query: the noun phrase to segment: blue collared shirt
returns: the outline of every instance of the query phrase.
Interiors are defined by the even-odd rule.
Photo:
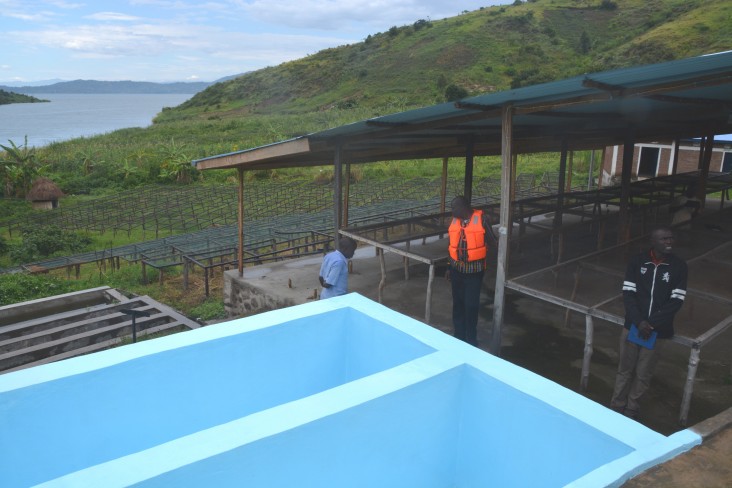
[[[326,255],[323,260],[319,274],[327,284],[333,285],[329,288],[322,288],[320,298],[323,299],[346,294],[348,283],[348,272],[347,259],[341,252],[336,250]]]

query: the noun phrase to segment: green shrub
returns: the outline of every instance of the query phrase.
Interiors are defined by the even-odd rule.
[[[23,229],[22,234],[22,243],[16,246],[12,246],[10,250],[10,255],[13,261],[20,263],[26,263],[54,255],[73,254],[85,251],[89,247],[92,242],[90,238],[73,232],[65,231],[58,227],[51,225]]]
[[[454,84],[450,84],[445,90],[445,100],[448,102],[456,101],[468,96],[468,92],[463,88]]]
[[[21,273],[16,273],[12,274],[4,274],[0,275],[0,306],[3,306],[25,301],[61,294],[72,292],[78,290],[78,285],[74,282],[62,280],[52,276],[42,275],[33,275]]]
[[[222,319],[226,317],[226,314],[223,301],[217,298],[209,298],[203,302],[190,310],[190,315],[195,318],[206,321],[211,320]]]

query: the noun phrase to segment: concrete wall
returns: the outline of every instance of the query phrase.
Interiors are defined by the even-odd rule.
[[[353,294],[280,310],[36,368],[0,376],[0,486],[166,486],[348,487],[612,486],[643,469],[701,442],[698,435],[685,430],[667,438],[560,386],[357,295]]]
[[[295,300],[280,293],[271,293],[259,287],[253,282],[245,278],[239,278],[237,270],[229,270],[224,273],[224,287],[223,292],[224,300],[224,304],[227,316],[232,317],[245,316],[291,306],[298,304]]]

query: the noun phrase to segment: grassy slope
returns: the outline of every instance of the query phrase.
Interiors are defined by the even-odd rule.
[[[457,84],[473,94],[564,78],[585,72],[682,58],[727,49],[732,40],[729,30],[730,6],[725,1],[637,0],[618,0],[616,9],[600,8],[600,1],[540,0],[516,6],[491,7],[431,23],[425,27],[405,26],[371,36],[361,43],[324,50],[309,57],[257,71],[211,87],[180,106],[161,115],[158,122],[193,117],[204,118],[316,112],[339,107],[367,106],[378,113],[384,109],[426,105],[444,101],[444,89],[449,84]],[[582,46],[583,34],[589,42]]]
[[[599,8],[601,1],[539,0],[515,6],[492,7],[433,22],[419,22],[373,35],[359,43],[325,50],[298,60],[253,72],[208,88],[180,106],[164,110],[149,129],[122,129],[111,134],[51,144],[39,151],[39,157],[50,166],[51,174],[66,192],[107,187],[126,187],[165,181],[157,176],[172,151],[193,159],[252,147],[374,116],[444,101],[445,88],[453,83],[473,94],[564,78],[585,72],[685,57],[723,50],[732,46],[731,5],[726,0],[615,0],[616,9]],[[208,178],[225,179],[226,172],[207,173]]]

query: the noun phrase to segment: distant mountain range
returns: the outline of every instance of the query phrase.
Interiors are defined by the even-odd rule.
[[[50,79],[46,80],[26,81],[23,82],[15,81],[8,81],[0,80],[0,86],[10,87],[33,86],[40,86],[49,85],[60,82],[67,81],[62,79]]]
[[[195,94],[214,84],[216,82],[185,82],[163,83],[127,81],[106,81],[84,80],[58,82],[49,85],[37,86],[4,86],[0,85],[0,89],[16,93],[29,95],[40,94]]]

